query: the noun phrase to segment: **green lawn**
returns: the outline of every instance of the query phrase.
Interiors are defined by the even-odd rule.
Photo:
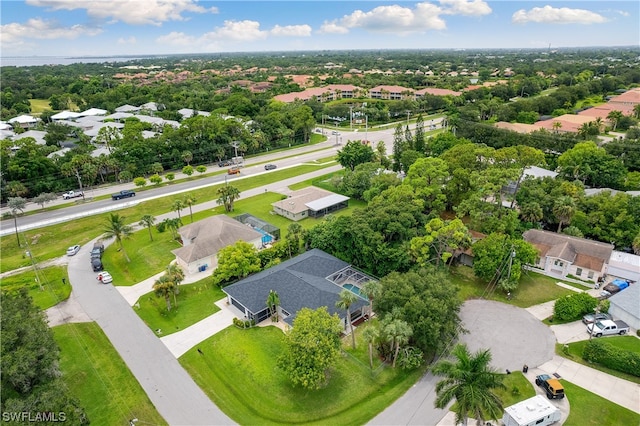
[[[336,367],[331,371],[329,384],[323,389],[316,391],[307,391],[292,387],[286,377],[276,366],[276,359],[284,347],[284,335],[279,329],[272,327],[241,330],[231,326],[199,344],[180,358],[181,363],[210,398],[226,413],[240,424],[311,424],[360,425],[365,423],[403,394],[424,373],[421,369],[408,373],[398,369],[385,368],[373,375],[370,371],[368,363],[364,365],[348,356],[341,357]],[[198,354],[197,347],[204,353]]]
[[[574,293],[572,291],[556,285],[557,279],[552,278],[529,271],[524,271],[521,280],[517,289],[513,291],[511,300],[508,300],[504,291],[497,289],[492,292],[487,291],[487,283],[474,276],[472,268],[464,266],[460,266],[451,268],[451,275],[452,281],[460,286],[460,297],[464,300],[482,298],[508,303],[516,306],[524,308],[556,299],[565,295]]]
[[[99,235],[110,213],[106,213],[58,224],[21,233],[22,248],[18,246],[15,235],[8,235],[0,238],[0,251],[2,255],[2,261],[0,265],[0,273],[30,265],[30,261],[24,254],[25,247],[24,238],[28,239],[31,251],[35,257],[41,261],[64,255],[67,247],[74,244],[84,244]],[[241,192],[256,187],[277,182],[281,180],[318,170],[332,165],[331,162],[319,165],[306,165],[274,171],[270,173],[232,182]],[[172,203],[182,196],[175,196],[150,200],[125,209],[119,210],[119,214],[126,217],[128,223],[137,223],[142,216],[146,214],[157,216],[172,211]],[[217,199],[217,190],[222,184],[189,192],[195,196],[199,203]],[[186,216],[184,220],[185,224],[189,223],[188,208],[181,213]]]
[[[225,297],[225,295],[219,287],[211,283],[211,278],[206,278],[195,283],[180,286],[180,292],[177,296],[177,308],[174,304],[173,298],[171,298],[172,310],[167,312],[165,300],[151,292],[144,295],[138,300],[138,305],[133,309],[152,330],[162,330],[162,335],[167,335],[182,330],[221,310],[213,303]]]
[[[31,108],[31,112],[36,115],[48,110],[48,111],[52,111],[52,109],[49,103],[49,99],[30,99],[29,101]]]
[[[163,233],[158,232],[152,227],[153,242],[151,242],[148,229],[142,229],[132,234],[131,238],[123,240],[123,246],[131,262],[126,261],[124,254],[119,249],[118,244],[114,242],[106,248],[102,258],[104,269],[113,276],[113,284],[119,286],[129,286],[134,285],[164,270],[176,258],[170,251],[180,247],[179,242],[173,239],[170,230]]]
[[[640,377],[638,377],[611,369],[596,363],[592,363],[581,358],[588,340],[582,341],[568,344],[568,353],[563,352],[563,345],[556,343],[556,353],[561,356],[567,357],[573,361],[590,367],[611,375],[617,377],[639,384],[640,384]],[[613,336],[600,339],[606,339],[606,342],[620,349],[635,352],[640,352],[640,339],[633,336]]]
[[[501,399],[504,407],[507,407],[532,397],[536,395],[535,388],[523,374],[522,372],[517,371],[504,376],[503,384],[505,385],[505,389],[499,390],[495,392]]]
[[[97,324],[93,323],[68,324],[59,326],[53,328],[55,339],[61,350],[60,368],[63,373],[63,379],[72,393],[84,408],[92,425],[127,425],[130,418],[138,418],[141,425],[163,425],[167,424],[157,411],[139,384]]]
[[[634,412],[584,389],[576,385],[563,380],[562,383],[571,407],[568,419],[565,421],[564,426],[605,426],[636,425],[640,424],[640,414]]]
[[[23,287],[27,288],[35,306],[42,310],[48,309],[60,302],[69,298],[71,291],[71,286],[68,280],[66,267],[57,266],[40,269],[36,273],[32,268],[19,274],[7,276],[0,280],[0,289],[4,292],[11,292]],[[67,281],[64,285],[62,282],[62,277]]]

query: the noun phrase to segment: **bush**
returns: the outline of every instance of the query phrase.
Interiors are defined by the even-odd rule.
[[[145,178],[143,177],[136,177],[133,181],[136,186],[139,187],[143,187],[145,186],[147,182]]]
[[[157,174],[153,174],[149,179],[150,182],[157,186],[161,184],[162,182],[162,177]]]
[[[588,361],[600,364],[611,369],[633,375],[640,378],[640,353],[620,349],[608,343],[605,340],[595,339],[587,343],[583,352],[583,358]]]
[[[594,312],[594,310],[598,303],[598,300],[586,293],[575,293],[577,294],[572,294],[559,298],[554,305],[554,319],[561,321],[571,321],[580,319],[585,314]]]
[[[175,174],[172,172],[170,172],[165,175],[165,176],[168,181],[173,181],[175,178]]]
[[[233,324],[237,327],[243,329],[251,328],[251,327],[255,326],[255,320],[243,320],[234,317],[233,320]]]

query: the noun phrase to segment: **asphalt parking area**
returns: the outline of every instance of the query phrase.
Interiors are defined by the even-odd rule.
[[[499,372],[520,370],[525,363],[531,368],[537,367],[553,358],[554,354],[556,339],[551,329],[542,323],[525,309],[498,302],[485,300],[471,300],[464,303],[460,315],[464,329],[468,331],[460,336],[460,341],[467,344],[468,348],[474,352],[480,349],[490,349],[492,356],[492,364]]]

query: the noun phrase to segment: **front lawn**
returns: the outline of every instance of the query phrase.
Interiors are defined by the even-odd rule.
[[[563,426],[605,426],[636,425],[640,424],[640,414],[634,412],[586,390],[563,379],[562,383],[571,407],[569,415]]]
[[[182,330],[221,310],[213,303],[226,296],[218,286],[212,284],[212,280],[208,277],[192,284],[186,285],[180,285],[180,293],[176,296],[178,306],[174,306],[173,296],[171,299],[172,311],[167,311],[165,299],[157,296],[152,292],[143,295],[134,309],[143,321],[153,330],[162,330],[161,335],[168,335]]]
[[[214,403],[239,424],[290,424],[295,423],[349,425],[362,425],[383,410],[411,387],[422,374],[423,370],[408,372],[399,369],[384,368],[372,376],[368,362],[364,365],[348,356],[341,357],[337,365],[331,372],[328,386],[315,392],[293,387],[285,376],[276,366],[276,360],[284,347],[284,334],[276,327],[256,328],[244,330],[231,326],[202,342],[180,358],[181,363]]]
[[[8,292],[17,291],[19,288],[26,287],[30,296],[33,300],[34,305],[43,310],[47,309],[69,298],[71,291],[71,286],[68,280],[66,267],[60,266],[53,266],[37,270],[37,275],[33,268],[18,274],[7,276],[0,280],[0,289],[4,292]],[[66,282],[63,284],[62,279],[64,278]]]
[[[574,292],[565,288],[556,285],[557,279],[549,277],[530,271],[523,271],[521,279],[517,289],[512,292],[512,297],[509,301],[504,290],[496,289],[493,291],[488,291],[488,283],[477,278],[473,273],[473,269],[466,266],[451,267],[451,277],[452,281],[460,286],[460,290],[459,294],[462,300],[483,298],[507,303],[524,308],[550,301],[569,294],[573,294]]]
[[[66,324],[52,328],[56,342],[61,350],[60,368],[63,373],[62,377],[73,396],[79,400],[80,404],[84,408],[91,423],[97,425],[126,425],[133,418],[138,418],[141,424],[165,425],[166,423],[157,411],[142,388],[98,325],[92,322],[90,323]]]
[[[573,361],[579,363],[606,373],[635,383],[640,384],[640,378],[632,375],[608,368],[599,364],[586,361],[581,357],[589,340],[584,340],[573,343],[569,343],[565,353],[564,345],[556,344],[556,353],[561,356],[567,357]],[[606,339],[606,342],[622,350],[636,352],[640,352],[640,339],[633,336],[610,336],[599,339]]]

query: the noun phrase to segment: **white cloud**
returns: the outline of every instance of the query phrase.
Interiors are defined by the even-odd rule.
[[[295,25],[285,26],[275,25],[269,32],[270,34],[275,36],[296,37],[307,37],[311,35],[312,30],[310,26],[305,24],[306,25]]]
[[[184,12],[200,13],[219,13],[216,7],[207,8],[200,6],[193,0],[102,0],[98,1],[76,0],[26,0],[29,5],[48,8],[52,10],[68,10],[85,9],[88,15],[93,18],[117,21],[135,25],[159,25],[167,21],[182,21],[188,19],[183,16]]]
[[[318,32],[322,34],[345,34],[349,32],[348,28],[345,27],[337,23],[337,21],[325,21],[321,26]]]
[[[434,4],[428,3],[418,3],[414,9],[397,5],[379,6],[367,12],[357,10],[349,15],[347,15],[336,21],[324,24],[320,29],[325,32],[344,33],[343,29],[360,28],[374,32],[392,32],[398,34],[405,34],[415,32],[424,32],[428,30],[441,30],[446,28],[446,22],[438,15],[442,14],[442,9]]]
[[[25,41],[25,39],[75,39],[81,36],[93,36],[102,32],[102,29],[95,27],[89,27],[81,25],[75,25],[68,27],[59,26],[55,21],[44,20],[40,18],[33,18],[24,23],[12,23],[0,26],[0,39],[3,45],[10,43],[20,43]]]
[[[559,24],[586,24],[603,23],[608,20],[604,17],[594,12],[582,9],[557,8],[547,5],[541,8],[537,7],[527,11],[523,9],[519,10],[512,15],[512,23],[524,24],[529,22]]]
[[[451,15],[480,16],[491,14],[492,10],[486,2],[482,0],[440,0],[439,2],[443,9],[441,13]]]
[[[260,23],[256,21],[245,20],[241,21],[236,21],[226,20],[222,27],[218,27],[211,32],[204,34],[202,38],[209,40],[216,41],[223,40],[248,42],[263,39],[268,36],[268,32],[260,30]]]
[[[128,38],[124,38],[122,37],[117,40],[117,43],[121,45],[133,45],[137,43],[136,37],[132,36]]]
[[[196,44],[196,40],[193,36],[189,36],[182,32],[174,32],[161,36],[156,39],[156,42],[162,45],[177,46],[188,46]]]

